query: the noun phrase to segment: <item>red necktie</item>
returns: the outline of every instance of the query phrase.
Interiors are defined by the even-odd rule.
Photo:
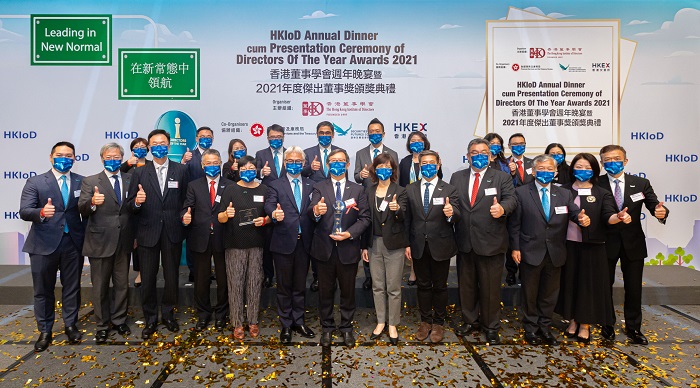
[[[524,181],[524,173],[521,159],[516,161],[517,165],[517,170],[521,179],[521,181]]]
[[[210,190],[209,190],[211,205],[213,208],[215,201],[216,194],[215,183],[216,183],[213,179],[210,183]]]
[[[479,185],[479,178],[480,174],[479,173],[475,173],[475,177],[472,189],[471,197],[470,202],[470,206],[473,207],[477,196]]]

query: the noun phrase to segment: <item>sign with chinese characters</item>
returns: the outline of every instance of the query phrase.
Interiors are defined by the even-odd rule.
[[[119,49],[119,99],[148,100],[158,100],[179,99],[200,100],[200,49]]]
[[[31,65],[111,65],[112,21],[112,15],[31,15]]]

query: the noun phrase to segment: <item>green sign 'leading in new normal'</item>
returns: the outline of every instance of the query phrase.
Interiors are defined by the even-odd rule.
[[[99,65],[110,66],[112,62],[112,15],[31,15],[31,65]]]

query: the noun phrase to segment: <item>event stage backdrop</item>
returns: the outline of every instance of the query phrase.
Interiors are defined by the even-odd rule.
[[[195,127],[206,125],[215,129],[214,147],[224,151],[230,138],[244,138],[251,153],[266,146],[264,128],[276,122],[286,128],[285,145],[309,146],[315,143],[315,125],[324,119],[335,123],[337,144],[353,152],[367,144],[366,125],[374,116],[385,122],[387,144],[405,156],[406,135],[414,130],[424,131],[443,158],[446,177],[465,166],[465,146],[471,138],[495,131],[506,138],[515,131],[528,134],[528,155],[540,153],[549,142],[561,142],[569,149],[569,161],[576,150],[597,151],[603,144],[619,143],[629,151],[626,171],[650,179],[658,196],[672,212],[665,227],[644,214],[651,264],[698,266],[700,250],[699,164],[697,140],[700,133],[700,14],[696,1],[534,1],[530,2],[480,1],[110,1],[82,0],[60,1],[4,0],[0,5],[0,128],[4,157],[0,190],[0,264],[25,264],[29,261],[21,251],[29,224],[18,218],[19,195],[27,177],[48,171],[50,146],[61,139],[76,144],[78,160],[73,171],[89,176],[101,170],[99,147],[113,140],[127,147],[132,139],[159,127],[169,130],[174,137],[172,154],[176,157],[193,144]]]

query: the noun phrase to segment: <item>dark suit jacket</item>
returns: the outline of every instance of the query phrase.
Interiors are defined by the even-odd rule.
[[[410,172],[413,167],[412,154],[410,154],[405,157],[399,162],[399,177],[398,181],[400,186],[405,187],[410,184]],[[443,178],[442,166],[440,166],[437,173],[437,177],[441,179]],[[416,179],[419,180],[421,179],[420,170],[416,175]]]
[[[319,182],[328,178],[328,176],[324,175],[323,157],[319,151],[319,146],[317,143],[315,146],[308,148],[304,150],[305,156],[305,164],[301,174],[303,177],[307,177],[315,182]],[[311,163],[316,156],[321,164],[321,168],[317,171],[312,170]],[[328,152],[341,148],[331,144],[330,151]]]
[[[624,174],[625,183],[623,203],[623,208],[628,207],[627,213],[633,218],[630,224],[619,223],[614,225],[609,225],[607,229],[606,246],[609,258],[619,258],[620,247],[624,248],[628,259],[633,260],[642,260],[647,257],[647,250],[644,233],[641,224],[641,217],[642,205],[646,206],[652,217],[659,202],[650,183],[647,179],[628,174]],[[602,188],[611,192],[614,199],[614,186],[611,188],[607,173],[599,177],[598,182]],[[644,198],[637,201],[632,201],[631,196],[638,193],[642,193]],[[669,214],[669,210],[664,206],[666,210],[666,218],[658,221],[664,224]]]
[[[406,187],[408,202],[406,218],[406,224],[409,230],[409,236],[412,258],[417,261],[422,257],[426,242],[428,241],[433,259],[439,261],[448,260],[457,254],[458,250],[453,227],[460,219],[461,215],[459,198],[455,187],[439,179],[431,181],[436,184],[430,203],[428,213],[424,215],[423,201],[424,191],[421,185],[424,180],[419,180]],[[434,205],[434,198],[449,198],[450,203],[453,207],[453,216],[449,222],[443,212],[444,205]]]
[[[354,176],[355,182],[362,184],[364,188],[370,187],[372,183],[370,178],[361,179],[360,172],[366,164],[369,168],[373,161],[370,157],[370,147],[374,148],[371,144],[357,151],[355,159],[355,165]],[[395,151],[391,149],[385,144],[383,146],[383,153],[387,153],[391,155],[397,165],[399,162],[398,155]],[[400,172],[399,177],[400,179]]]
[[[611,193],[595,184],[591,189],[591,195],[579,195],[577,190],[573,189],[572,183],[562,186],[562,188],[570,190],[573,198],[579,197],[581,209],[585,210],[585,214],[589,217],[591,222],[589,226],[581,229],[582,233],[582,242],[600,244],[605,243],[608,221],[612,215],[618,213],[614,199]]]
[[[410,246],[405,224],[405,215],[407,210],[408,202],[406,190],[396,183],[390,183],[384,199],[387,203],[392,201],[393,196],[396,195],[399,208],[397,211],[391,211],[387,205],[386,209],[381,213],[381,228],[383,243],[388,250],[402,249]],[[372,239],[374,226],[375,214],[379,212],[376,206],[376,195],[378,184],[374,184],[366,190],[369,205],[372,224],[368,227],[362,240],[362,248],[365,249],[372,246]]]
[[[233,162],[228,161],[223,164],[222,171],[222,175],[226,178],[234,182],[239,182],[240,178],[238,170],[232,170],[231,167],[233,166]]]
[[[482,176],[474,206],[470,205],[471,198],[468,191],[474,183],[471,179],[470,169],[457,171],[451,176],[450,184],[456,187],[459,199],[461,219],[455,226],[458,246],[460,252],[468,253],[473,250],[479,255],[486,256],[492,256],[505,253],[508,246],[507,217],[516,209],[517,202],[511,176],[499,170],[488,168],[481,172]],[[490,208],[493,204],[493,198],[496,198],[506,213],[501,217],[495,220],[490,213]],[[489,195],[484,194],[488,188]],[[495,195],[491,193],[495,188]]]
[[[136,234],[137,243],[141,246],[148,247],[154,247],[160,240],[162,230],[164,227],[170,242],[174,244],[181,243],[184,238],[184,228],[182,224],[180,214],[186,195],[189,180],[188,176],[187,167],[175,161],[169,160],[164,191],[162,195],[153,161],[149,161],[142,167],[134,170],[129,188],[129,195],[127,200],[130,211],[138,215],[138,228]],[[146,200],[140,207],[136,207],[135,200],[139,184],[141,184],[146,194]],[[168,182],[178,182],[170,184],[179,186],[176,188],[168,188]]]
[[[531,170],[529,174],[526,170],[533,168],[533,159],[523,156],[523,165],[524,181],[522,181],[519,174],[516,169],[515,175],[512,175],[513,183],[515,187],[526,185],[532,182],[534,182],[534,178],[531,173]],[[511,157],[507,159],[510,164],[511,161],[515,162],[515,158]]]
[[[84,218],[88,219],[86,234],[82,254],[85,256],[98,258],[109,257],[115,254],[118,246],[127,246],[126,252],[130,252],[133,245],[135,225],[131,214],[128,210],[126,204],[126,192],[129,188],[131,177],[131,173],[121,173],[120,185],[121,189],[121,205],[117,200],[117,196],[113,187],[114,180],[107,177],[104,171],[97,174],[84,178],[82,182],[81,193],[78,202],[79,209]],[[91,203],[95,187],[98,187],[99,192],[105,196],[104,204],[95,207],[93,212]]]
[[[301,211],[297,208],[292,188],[292,184],[286,175],[281,178],[271,182],[265,204],[265,212],[273,219],[272,226],[272,237],[270,241],[270,251],[283,254],[290,254],[294,252],[297,242],[300,225],[302,240],[306,251],[310,252],[315,223],[306,215],[311,201],[311,196],[313,189],[314,182],[308,178],[300,177],[301,202]],[[277,207],[279,203],[284,213],[284,219],[280,222],[275,221],[271,214]]]
[[[187,236],[187,243],[189,248],[194,252],[203,253],[207,250],[210,238],[213,238],[212,245],[214,252],[224,252],[223,240],[224,226],[217,219],[221,196],[228,185],[232,185],[235,183],[221,176],[216,187],[216,196],[214,205],[212,207],[210,196],[208,178],[205,176],[193,181],[188,184],[186,196],[180,215],[181,219],[190,207],[192,219],[190,224],[185,227]]]
[[[82,220],[78,208],[78,198],[74,193],[79,192],[83,176],[70,172],[69,195],[68,205],[64,207],[61,191],[53,172],[49,170],[48,172],[29,178],[25,184],[21,195],[19,215],[22,220],[31,221],[32,225],[23,247],[23,252],[39,255],[49,255],[57,249],[63,236],[65,223],[67,222],[70,236],[77,248],[79,253],[82,249],[87,220]],[[52,203],[55,207],[55,213],[53,217],[41,220],[40,212],[47,202],[48,198],[52,198]]]
[[[187,168],[189,176],[189,181],[191,182],[195,180],[206,176],[203,170],[201,162],[202,162],[202,155],[198,146],[192,151],[192,157],[185,165]]]
[[[309,217],[316,222],[310,253],[315,259],[322,261],[329,261],[334,246],[336,246],[340,262],[344,264],[353,264],[360,261],[361,237],[371,222],[367,197],[362,186],[351,182],[346,179],[343,195],[343,202],[354,198],[357,209],[350,208],[347,212],[343,214],[341,223],[343,230],[349,232],[352,238],[337,242],[328,237],[333,233],[334,215],[333,205],[335,201],[335,189],[332,179],[327,179],[314,185],[311,201],[307,211]],[[317,220],[313,213],[313,208],[319,201],[322,196],[329,210]]]
[[[508,226],[511,250],[521,250],[521,261],[534,266],[540,265],[548,251],[554,266],[558,267],[563,266],[566,260],[566,237],[569,220],[576,222],[581,209],[573,203],[573,197],[570,191],[554,185],[550,184],[550,220],[546,221],[541,200],[541,194],[534,181],[524,186],[515,189],[518,205],[516,209],[508,219]],[[556,207],[565,206],[568,211],[564,214],[556,214]]]
[[[261,176],[261,171],[267,161],[271,171],[270,175],[262,178],[262,184],[263,184],[269,187],[271,182],[277,179],[281,176],[285,176],[286,172],[285,165],[283,158],[284,152],[287,148],[282,147],[281,154],[281,160],[279,160],[281,167],[281,171],[280,175],[277,174],[275,166],[274,161],[273,155],[270,147],[257,151],[255,155],[256,162],[256,166],[258,171],[258,176]]]

